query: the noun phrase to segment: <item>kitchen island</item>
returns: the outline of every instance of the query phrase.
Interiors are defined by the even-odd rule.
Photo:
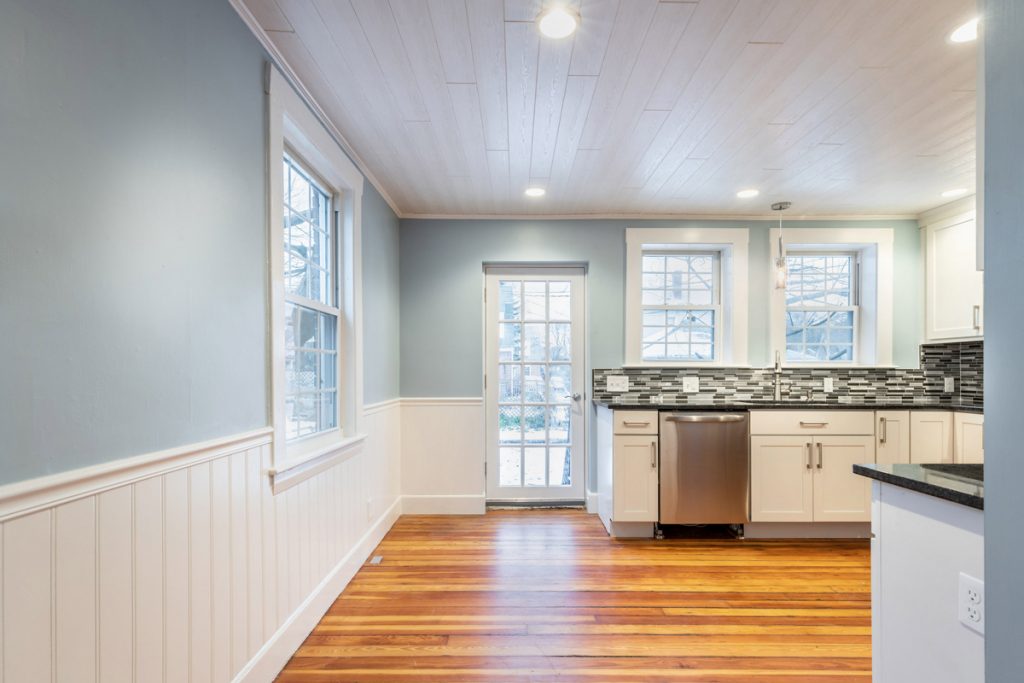
[[[984,530],[984,498],[983,465],[963,464],[894,464],[855,465],[853,471],[872,480],[872,613],[873,681],[877,683],[904,683],[908,681],[927,681],[931,683],[981,683],[984,679]]]

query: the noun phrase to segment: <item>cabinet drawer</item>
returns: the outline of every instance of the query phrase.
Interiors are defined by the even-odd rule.
[[[614,414],[614,434],[658,434],[658,411],[616,410]]]
[[[796,434],[823,435],[829,434],[850,435],[874,435],[874,412],[869,410],[824,410],[802,411],[774,410],[772,411],[751,411],[750,416],[751,434],[766,435],[792,435]]]

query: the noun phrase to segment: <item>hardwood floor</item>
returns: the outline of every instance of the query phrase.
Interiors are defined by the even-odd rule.
[[[864,682],[871,680],[869,544],[865,541],[769,541],[701,540],[617,541],[609,539],[597,517],[576,511],[496,511],[480,517],[402,517],[376,550],[383,563],[364,566],[281,673],[278,681],[664,681],[808,683],[823,681]]]

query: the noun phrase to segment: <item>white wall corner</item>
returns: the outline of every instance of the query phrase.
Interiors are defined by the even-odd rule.
[[[588,490],[586,493],[586,512],[589,514],[598,514],[598,492]]]

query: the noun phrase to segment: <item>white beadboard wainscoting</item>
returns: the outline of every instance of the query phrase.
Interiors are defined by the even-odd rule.
[[[402,398],[402,456],[401,471],[403,502],[403,512],[407,514],[483,514],[486,508],[484,470],[485,450],[484,406],[482,397],[463,398]]]
[[[193,446],[130,459],[0,488],[0,679],[6,683],[158,681],[271,681],[401,513],[402,405],[396,400],[366,407],[362,427],[368,437],[348,458],[275,496],[266,473],[270,466],[271,432],[269,428]],[[461,437],[446,434],[446,441],[458,443]]]

